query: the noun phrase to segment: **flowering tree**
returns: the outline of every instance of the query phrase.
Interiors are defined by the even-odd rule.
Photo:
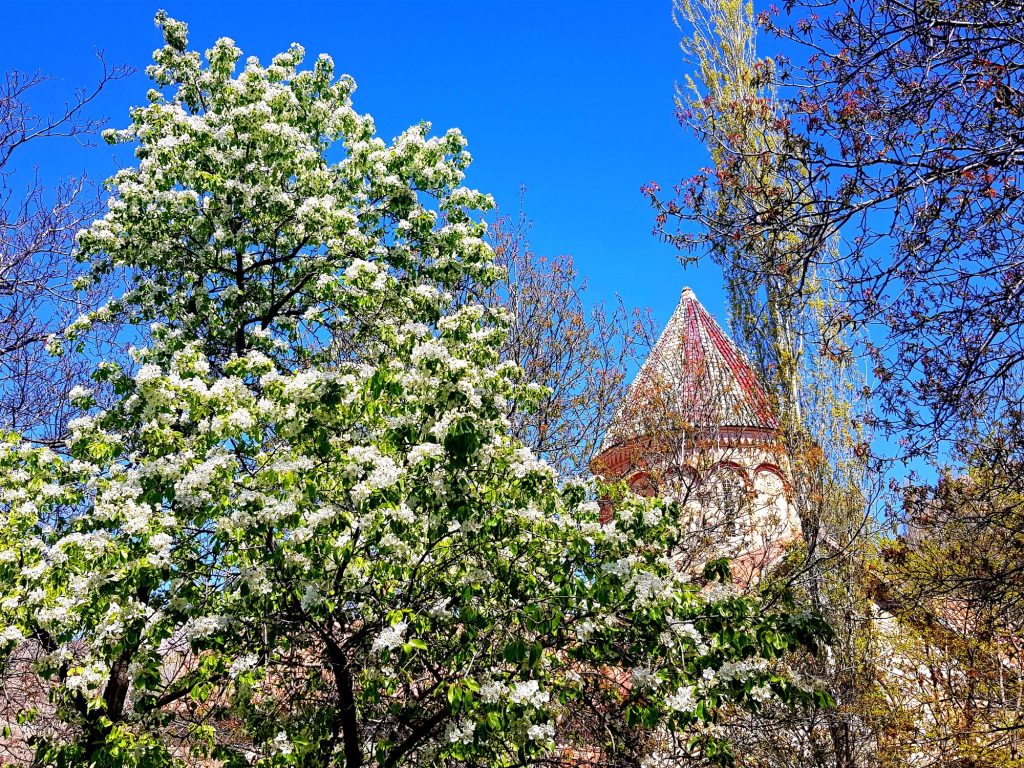
[[[624,497],[611,525],[600,526],[592,488],[557,484],[553,471],[509,436],[508,403],[529,398],[516,365],[498,363],[506,315],[471,299],[453,303],[455,290],[482,296],[500,275],[477,215],[491,200],[460,185],[470,158],[457,131],[433,139],[421,124],[386,145],[351,104],[352,80],[335,76],[328,56],[301,72],[301,46],[237,72],[240,50],[222,38],[202,57],[187,49],[186,25],[159,14],[165,42],[148,72],[158,85],[111,141],[135,141],[138,164],[113,176],[110,210],[77,239],[96,276],[129,269],[133,283],[121,297],[72,325],[65,344],[93,325],[121,317],[152,323],[148,348],[134,351],[133,365],[103,364],[95,373],[119,398],[102,412],[85,389],[72,397],[85,414],[73,424],[67,458],[8,438],[0,454],[0,587],[3,641],[49,685],[49,702],[19,711],[19,734],[43,765],[168,765],[213,758],[225,765],[537,764],[560,750],[611,763],[645,754],[698,754],[725,762],[730,753],[712,726],[721,707],[805,701],[813,695],[771,665],[778,654],[812,646],[822,627],[814,617],[766,607],[721,585],[721,563],[697,575],[674,567],[688,537],[671,502]]]

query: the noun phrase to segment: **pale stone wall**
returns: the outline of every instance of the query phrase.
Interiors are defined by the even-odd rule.
[[[624,479],[637,494],[672,497],[681,503],[692,531],[707,541],[706,556],[725,556],[734,560],[734,574],[744,583],[755,580],[759,573],[778,559],[787,544],[800,537],[801,527],[791,493],[788,460],[772,434],[733,431],[718,435],[715,440],[692,441],[660,451],[642,445],[624,446],[606,455],[605,477]]]

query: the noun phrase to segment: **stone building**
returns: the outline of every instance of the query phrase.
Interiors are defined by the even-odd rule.
[[[744,355],[697,299],[692,289],[684,288],[678,305],[621,404],[590,468],[608,480],[623,480],[638,494],[672,496],[682,504],[692,529],[707,539],[707,548],[715,554],[732,557],[734,578],[746,584],[780,555],[785,545],[799,535],[800,527],[791,495],[790,466],[780,435],[780,426],[771,401]]]

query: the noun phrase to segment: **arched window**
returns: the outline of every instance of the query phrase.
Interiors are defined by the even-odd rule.
[[[754,510],[755,524],[763,528],[766,533],[783,534],[789,522],[788,508],[789,502],[786,484],[777,468],[771,465],[763,465],[754,472]]]
[[[711,526],[719,530],[726,536],[737,536],[745,534],[749,528],[751,492],[750,484],[742,468],[730,463],[723,463],[715,466],[701,487],[705,512],[705,518]]]
[[[639,472],[634,475],[627,481],[630,488],[633,492],[641,496],[648,497],[654,497],[658,492],[657,485],[651,476],[645,472]]]

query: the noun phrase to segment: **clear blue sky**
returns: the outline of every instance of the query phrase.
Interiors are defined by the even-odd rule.
[[[57,102],[74,87],[91,83],[100,69],[94,53],[102,48],[109,62],[137,66],[137,75],[110,88],[96,109],[117,126],[126,125],[129,105],[142,103],[149,84],[142,71],[162,41],[151,19],[159,7],[190,24],[190,45],[202,51],[221,35],[233,38],[245,53],[266,60],[295,41],[305,46],[309,60],[324,51],[358,83],[355,107],[372,115],[386,140],[420,120],[430,120],[438,132],[457,126],[466,136],[475,159],[466,183],[493,194],[504,211],[516,212],[520,185],[527,185],[527,213],[534,222],[532,243],[543,254],[571,253],[591,282],[590,299],[613,301],[617,293],[628,305],[651,307],[659,323],[667,320],[685,283],[691,285],[707,308],[724,321],[720,276],[712,266],[683,271],[672,248],[652,236],[653,212],[639,190],[651,178],[667,187],[709,162],[703,148],[674,121],[673,87],[685,74],[669,0],[333,0],[285,3],[149,0],[90,2],[4,0],[0,55],[4,69],[40,70],[59,78],[45,93]],[[111,175],[117,162],[132,162],[104,145],[90,149],[52,145],[31,158],[45,180],[86,170],[97,179]]]

